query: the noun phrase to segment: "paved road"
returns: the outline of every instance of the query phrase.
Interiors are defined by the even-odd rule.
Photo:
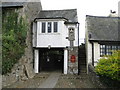
[[[52,72],[50,76],[38,87],[41,88],[54,88],[59,78],[59,76],[62,74],[59,72]]]

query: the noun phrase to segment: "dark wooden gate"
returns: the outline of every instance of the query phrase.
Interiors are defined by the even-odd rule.
[[[48,71],[61,70],[62,72],[63,68],[63,58],[64,60],[63,53],[63,49],[40,49],[39,52],[40,53],[39,58],[39,71]]]

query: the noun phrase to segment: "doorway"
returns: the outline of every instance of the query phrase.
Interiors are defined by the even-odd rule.
[[[64,63],[64,50],[59,48],[54,48],[50,49],[39,49],[39,72],[44,71],[58,71],[63,72],[63,68],[64,64],[63,61]]]

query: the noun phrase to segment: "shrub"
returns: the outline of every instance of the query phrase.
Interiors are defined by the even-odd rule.
[[[120,51],[114,51],[112,55],[110,56],[106,56],[100,59],[99,62],[95,68],[96,73],[101,76],[104,76],[110,78],[114,80],[120,81],[120,66],[119,68],[120,62]]]
[[[5,13],[3,10],[2,25],[2,74],[5,74],[11,71],[11,69],[14,65],[21,57],[24,53],[24,50],[26,46],[25,40],[26,40],[27,25],[24,19],[23,18],[18,16],[18,15],[19,14],[14,11],[12,11],[8,13]]]

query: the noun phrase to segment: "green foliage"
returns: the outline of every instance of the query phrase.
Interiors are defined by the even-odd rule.
[[[99,62],[95,68],[96,73],[101,76],[104,76],[110,78],[114,80],[120,81],[120,51],[114,51],[113,54],[114,55],[108,56],[105,57],[100,59]]]
[[[14,11],[12,11],[8,13],[5,13],[3,10],[2,27],[2,74],[5,74],[11,71],[11,69],[14,65],[21,57],[24,53],[24,52],[26,45],[25,41],[26,39],[27,25],[25,21],[22,17],[18,17],[18,13],[17,13]]]

